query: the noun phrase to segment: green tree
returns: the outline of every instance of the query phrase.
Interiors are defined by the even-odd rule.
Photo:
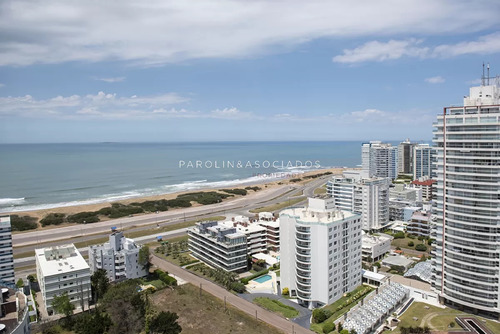
[[[106,270],[102,269],[97,269],[91,277],[91,283],[92,295],[94,299],[94,301],[96,304],[98,300],[102,298],[107,291],[110,285]]]
[[[20,278],[16,283],[16,287],[20,289],[20,288],[24,287],[24,282],[22,278]]]
[[[140,333],[144,329],[145,306],[145,302],[137,290],[138,282],[137,280],[127,280],[110,287],[101,300],[101,305],[103,306],[113,323],[109,329],[108,334],[131,334]]]
[[[138,263],[148,272],[151,265],[151,258],[149,246],[145,245],[143,245],[139,251]]]
[[[74,329],[75,333],[80,334],[99,334],[107,332],[112,323],[108,316],[105,313],[97,311],[92,313],[85,313],[79,316],[76,321],[74,325]]]
[[[343,329],[338,333],[343,334],[349,334],[349,331],[347,329]]]
[[[151,334],[179,334],[182,330],[181,326],[177,323],[178,315],[175,313],[162,311],[151,319],[149,327]]]
[[[341,322],[339,322],[337,326],[337,330],[339,333],[343,330],[343,326]]]
[[[415,249],[418,251],[425,251],[427,250],[427,246],[424,245],[426,244],[419,244],[417,245],[416,245]]]
[[[413,241],[409,241],[408,244],[409,247],[413,247],[414,246],[414,242]]]
[[[67,292],[64,292],[64,293],[58,296],[57,295],[53,297],[52,304],[52,308],[58,313],[63,314],[67,317],[68,317],[73,314],[73,309],[74,311],[75,307],[71,302]]]
[[[312,316],[315,323],[321,323],[325,321],[328,317],[327,314],[324,309],[320,308],[318,308],[313,310]]]
[[[323,333],[326,334],[327,334],[335,330],[335,323],[333,322],[328,322],[324,324],[323,329]]]

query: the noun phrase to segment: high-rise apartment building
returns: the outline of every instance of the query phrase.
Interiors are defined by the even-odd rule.
[[[290,294],[298,299],[299,303],[307,307],[313,308],[333,303],[340,298],[343,294],[352,290],[361,284],[361,239],[361,216],[351,212],[335,209],[333,199],[309,198],[308,207],[288,209],[280,212],[280,239],[281,253],[280,257],[281,279],[281,288],[289,288]]]
[[[500,286],[499,282],[500,270],[500,196],[500,78],[496,77],[494,84],[484,83],[478,87],[471,87],[469,97],[465,97],[463,107],[445,107],[434,126],[434,136],[433,140],[436,152],[435,172],[437,176],[436,191],[433,209],[436,220],[430,234],[435,240],[432,251],[433,259],[433,272],[432,285],[444,303],[454,305],[465,310],[500,317]]]
[[[414,180],[418,179],[425,176],[432,177],[431,173],[432,167],[432,160],[434,156],[433,149],[430,145],[426,144],[419,144],[414,146],[413,151],[414,149],[413,158],[413,164],[412,162],[413,169],[412,171]]]
[[[10,216],[0,216],[0,285],[11,287],[15,284],[14,263],[12,243],[11,224]]]
[[[414,147],[418,144],[412,142],[408,139],[404,140],[406,141],[400,143],[397,148],[398,158],[398,174],[413,174],[413,163]]]
[[[391,181],[387,178],[373,177],[369,177],[365,171],[353,170],[345,170],[342,176],[334,176],[327,184],[327,194],[331,197],[336,208],[360,214],[362,223],[362,229],[368,231],[382,229],[389,221],[389,188]]]
[[[397,177],[398,169],[398,148],[388,143],[383,143],[379,141],[369,141],[371,142],[362,144],[362,169],[367,172],[369,177],[380,177],[394,179]]]

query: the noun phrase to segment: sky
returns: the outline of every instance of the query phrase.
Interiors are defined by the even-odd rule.
[[[480,84],[483,63],[490,63],[492,76],[500,73],[500,2],[496,0],[454,0],[260,1],[213,0],[207,1],[107,1],[1,0],[0,5],[0,143],[223,141],[403,140],[428,141],[432,139],[432,123],[445,106],[461,104],[470,87]]]

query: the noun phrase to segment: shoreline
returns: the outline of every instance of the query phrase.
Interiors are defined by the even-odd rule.
[[[147,196],[137,197],[120,200],[104,201],[99,203],[89,204],[83,204],[71,206],[64,206],[44,209],[40,209],[20,211],[13,211],[1,213],[0,215],[8,215],[29,216],[38,218],[39,220],[51,213],[62,213],[69,215],[87,211],[97,211],[103,208],[108,207],[113,203],[117,203],[128,204],[136,202],[152,201],[164,199],[169,200],[174,199],[179,195],[196,192],[203,192],[218,191],[221,189],[243,189],[250,186],[258,186],[262,188],[256,193],[265,189],[270,189],[285,185],[293,184],[298,185],[306,183],[315,179],[308,179],[304,180],[303,177],[330,172],[334,175],[342,173],[346,168],[342,167],[336,167],[334,168],[320,169],[299,174],[291,174],[292,177],[288,177],[266,182],[265,177],[260,181],[252,181],[247,183],[217,188],[199,188],[186,191]],[[66,223],[59,225],[50,225],[43,228],[44,229],[75,225]],[[231,201],[245,196],[239,195],[234,196],[222,201],[224,202]],[[290,182],[295,178],[303,179],[299,182]],[[249,190],[247,195],[255,193],[253,190]],[[192,203],[194,207],[203,205],[196,203]],[[133,216],[140,216],[148,213],[141,213]],[[107,221],[112,219],[101,219],[101,221]],[[177,208],[169,211],[179,210]]]

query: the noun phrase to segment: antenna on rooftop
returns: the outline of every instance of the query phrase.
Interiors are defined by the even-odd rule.
[[[483,62],[482,66],[482,70],[481,85],[484,86],[485,84],[485,79],[484,66],[484,62]]]
[[[487,85],[490,85],[490,66],[488,62],[487,67]]]

